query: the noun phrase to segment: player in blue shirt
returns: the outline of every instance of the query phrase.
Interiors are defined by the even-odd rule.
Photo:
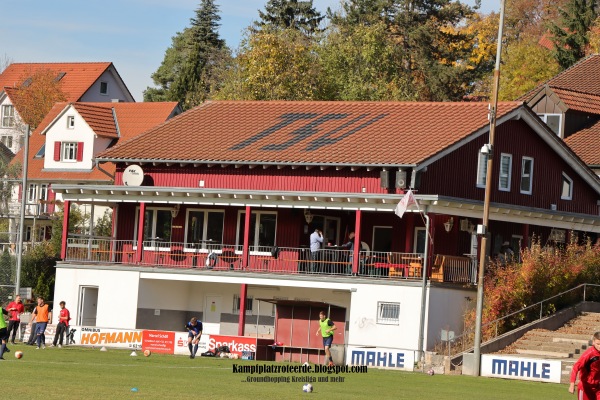
[[[192,317],[190,321],[186,324],[186,328],[188,331],[188,346],[190,353],[190,357],[191,359],[195,358],[196,353],[198,349],[198,344],[202,334],[202,322],[198,321],[196,317]]]

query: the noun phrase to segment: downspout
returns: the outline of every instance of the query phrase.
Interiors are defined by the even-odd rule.
[[[424,343],[425,318],[426,304],[427,296],[426,298],[428,264],[430,240],[430,220],[427,213],[428,209],[428,206],[426,206],[423,214],[426,220],[426,233],[424,258],[422,271],[422,292],[421,305],[420,326],[419,331],[418,352],[417,361],[421,362],[423,360],[424,350],[426,347]]]
[[[114,181],[115,180],[115,176],[111,174],[107,171],[101,168],[100,164],[97,159],[94,160],[96,168],[103,173],[109,177]]]

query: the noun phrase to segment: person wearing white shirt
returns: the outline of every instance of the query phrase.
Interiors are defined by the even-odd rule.
[[[316,265],[319,260],[319,252],[321,248],[323,241],[323,237],[322,233],[319,229],[315,229],[315,230],[310,236],[310,253],[311,258],[310,271],[312,273],[318,272],[316,270]]]

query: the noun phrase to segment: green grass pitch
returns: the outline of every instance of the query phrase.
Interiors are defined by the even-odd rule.
[[[98,349],[70,347],[61,349],[51,348],[36,350],[33,346],[12,345],[12,352],[4,355],[5,361],[0,361],[0,369],[5,395],[14,399],[103,399],[173,399],[178,398],[199,399],[294,399],[298,398],[341,399],[481,399],[561,399],[572,398],[564,385],[452,375],[439,375],[431,376],[418,372],[411,373],[396,371],[369,369],[367,373],[359,374],[342,373],[338,375],[296,373],[288,374],[251,374],[233,372],[233,365],[284,365],[288,364],[197,357],[194,361],[185,356],[155,354],[145,358],[140,350],[137,357],[130,357],[131,350],[108,349],[105,353]],[[328,378],[329,382],[313,382],[314,393],[302,393],[303,382],[261,383],[247,381],[260,376],[268,376],[278,378]],[[19,360],[14,357],[14,351],[24,351],[24,357]],[[333,377],[337,377],[341,382],[333,382]]]

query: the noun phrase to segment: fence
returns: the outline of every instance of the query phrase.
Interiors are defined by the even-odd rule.
[[[522,326],[542,319],[559,311],[573,306],[581,301],[600,300],[600,285],[584,283],[573,288],[511,313],[482,325],[482,342],[492,340],[503,334],[507,333]],[[475,329],[471,327],[460,335],[443,342],[439,352],[452,356],[471,351],[473,349]]]

